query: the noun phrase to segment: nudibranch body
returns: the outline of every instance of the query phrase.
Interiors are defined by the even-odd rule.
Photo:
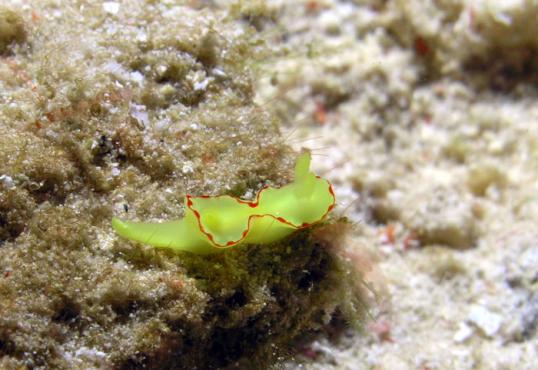
[[[302,153],[298,159],[295,168],[295,177],[293,182],[280,188],[264,187],[257,195],[255,201],[246,201],[225,195],[216,197],[202,196],[196,197],[187,195],[185,201],[185,215],[183,219],[158,223],[133,222],[123,221],[117,218],[112,218],[112,226],[120,236],[157,247],[169,248],[178,251],[187,251],[199,254],[215,253],[222,249],[243,244],[264,244],[271,243],[283,238],[297,230],[310,226],[324,219],[335,206],[335,196],[330,182],[315,175],[309,168],[311,159],[309,153]]]

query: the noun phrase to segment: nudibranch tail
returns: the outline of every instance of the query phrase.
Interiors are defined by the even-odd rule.
[[[281,188],[265,188],[260,191],[254,201],[250,202],[228,196],[206,197],[195,197],[187,195],[185,202],[186,206],[184,219],[159,223],[129,222],[113,218],[112,226],[121,237],[158,247],[168,248],[180,251],[187,251],[201,254],[214,253],[222,249],[241,244],[265,244],[274,242],[287,236],[296,230],[310,226],[324,219],[335,206],[335,198],[331,184],[326,180],[320,178],[310,171],[310,154],[304,153],[299,156],[295,168],[295,181]]]
[[[197,222],[193,217],[186,217],[180,220],[169,221],[159,223],[137,222],[124,221],[114,217],[112,220],[112,226],[118,234],[124,238],[150,245],[158,247],[187,251],[198,253],[210,253],[214,252],[214,246],[206,241],[200,234],[191,232],[192,229],[198,227]]]

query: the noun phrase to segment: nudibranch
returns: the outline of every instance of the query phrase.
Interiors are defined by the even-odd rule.
[[[311,154],[302,153],[296,162],[294,181],[280,188],[266,187],[260,190],[254,201],[247,201],[225,195],[212,197],[186,195],[184,219],[157,223],[135,222],[123,221],[115,217],[111,220],[113,228],[122,237],[154,246],[172,249],[178,251],[187,251],[199,254],[207,254],[238,245],[249,244],[267,244],[282,239],[297,230],[308,227],[324,219],[335,206],[335,196],[330,182],[315,175],[310,169]]]

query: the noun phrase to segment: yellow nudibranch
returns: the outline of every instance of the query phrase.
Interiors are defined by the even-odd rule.
[[[324,219],[335,206],[335,196],[330,182],[317,176],[309,170],[311,158],[307,152],[298,157],[295,168],[295,177],[293,182],[280,188],[265,187],[259,191],[255,200],[251,202],[228,196],[186,196],[185,202],[186,206],[184,219],[157,223],[135,222],[123,221],[115,217],[111,220],[113,228],[122,237],[154,246],[172,249],[176,251],[187,251],[199,254],[214,253],[226,248],[244,244],[265,244],[274,242],[283,238],[297,230],[308,227]]]

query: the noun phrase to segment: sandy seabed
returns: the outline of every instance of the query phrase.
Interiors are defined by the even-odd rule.
[[[334,182],[344,213],[357,223],[356,242],[376,249],[387,286],[390,304],[380,307],[375,321],[368,325],[364,336],[348,338],[337,346],[325,340],[315,342],[305,356],[317,359],[303,366],[308,369],[528,369],[538,368],[538,285],[538,174],[537,25],[538,1],[372,1],[319,1],[304,1],[295,7],[272,1],[277,10],[277,23],[285,37],[284,47],[291,52],[270,67],[272,79],[261,85],[263,100],[274,98],[293,135],[294,144],[311,147],[318,155],[316,163],[323,174]],[[295,51],[307,49],[307,53],[294,57]]]

